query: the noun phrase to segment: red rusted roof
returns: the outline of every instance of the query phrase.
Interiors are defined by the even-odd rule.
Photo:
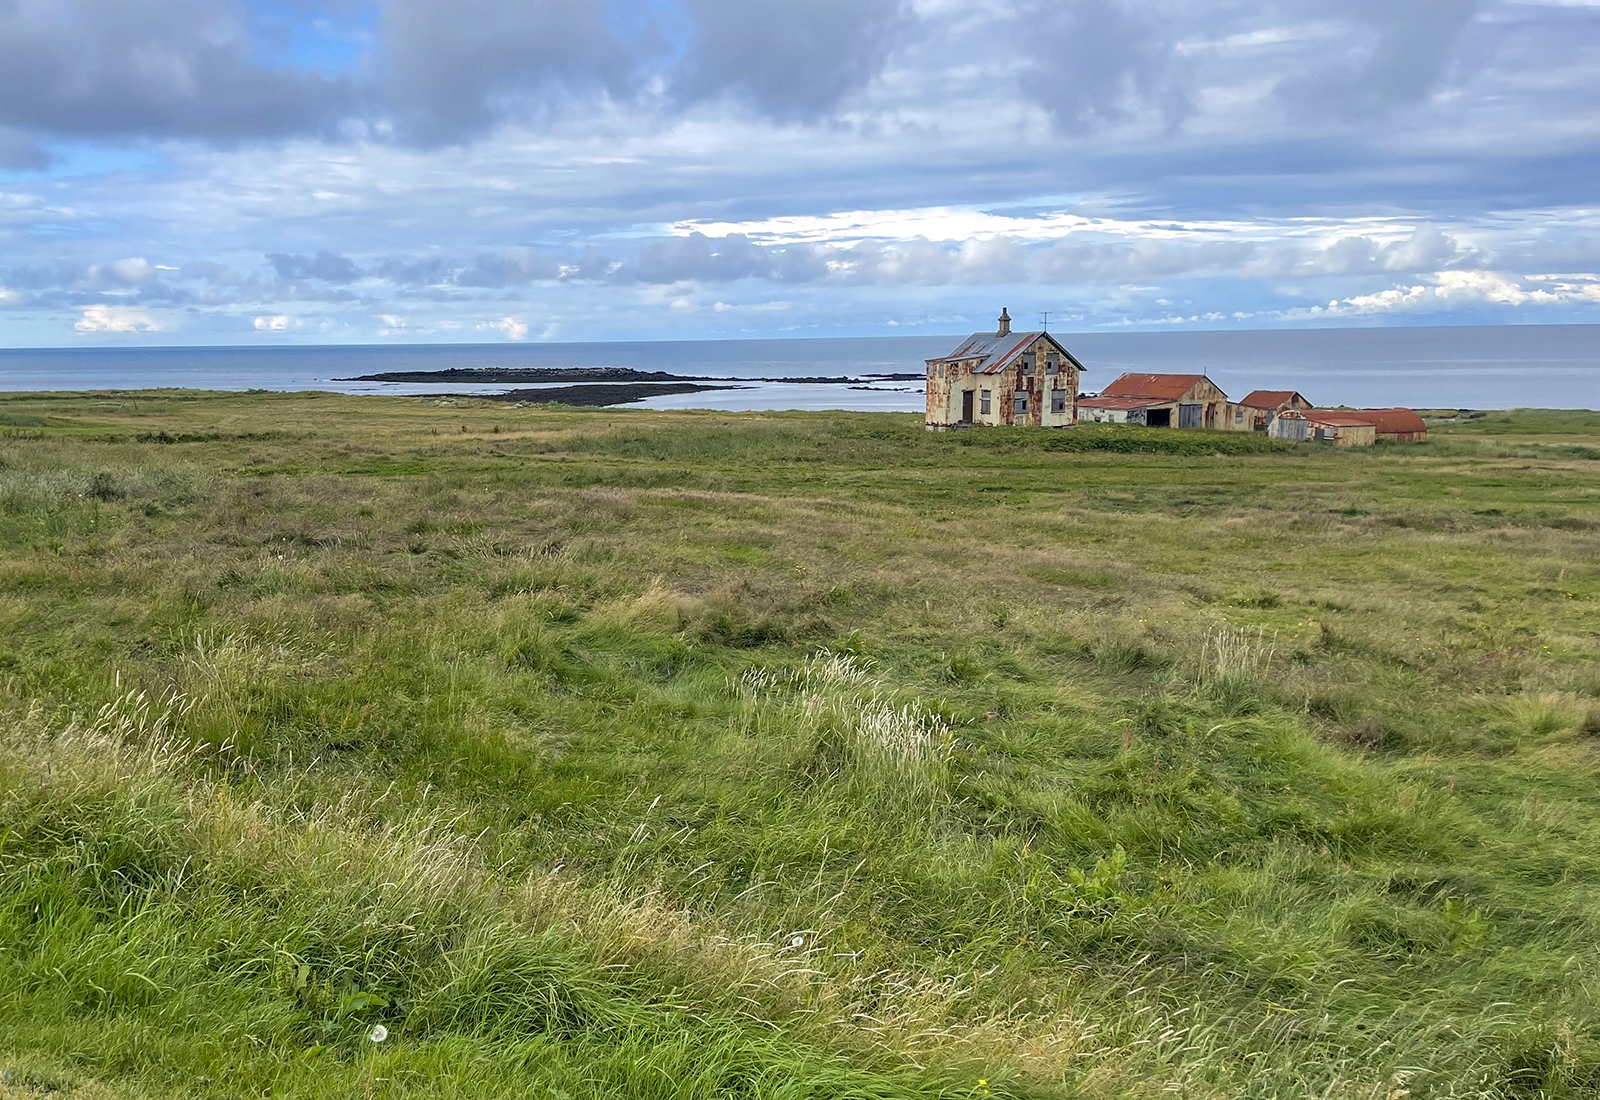
[[[1413,410],[1401,408],[1367,409],[1353,411],[1351,415],[1359,417],[1373,425],[1378,433],[1392,434],[1413,433],[1424,433],[1428,430],[1425,421]]]
[[[1299,411],[1307,421],[1327,426],[1342,427],[1373,426],[1371,419],[1364,418],[1357,410],[1334,410],[1304,409]]]
[[[1080,407],[1111,409],[1132,409],[1170,403],[1168,399],[1131,395],[1102,395],[1089,398],[1080,398],[1078,403]]]
[[[1198,382],[1205,380],[1205,376],[1198,374],[1170,374],[1124,373],[1102,391],[1102,395],[1117,396],[1129,395],[1163,399],[1170,401],[1178,399]]]
[[[1304,403],[1305,398],[1296,391],[1255,390],[1238,402],[1239,405],[1267,410],[1275,410],[1298,397]]]

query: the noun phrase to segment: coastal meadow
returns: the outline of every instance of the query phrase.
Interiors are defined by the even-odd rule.
[[[397,1097],[1578,1097],[1600,1089],[1600,413],[1525,410],[1441,416],[1426,443],[1347,451],[1240,436],[1118,427],[925,433],[918,415],[552,409],[470,400],[151,391],[0,397],[0,1095]]]

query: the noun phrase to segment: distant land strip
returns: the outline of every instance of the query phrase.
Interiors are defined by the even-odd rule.
[[[806,384],[850,384],[864,381],[919,380],[925,378],[924,372],[873,374],[861,376],[824,376],[741,378],[674,375],[664,371],[644,371],[622,367],[577,367],[573,368],[450,368],[438,370],[381,372],[349,378],[333,379],[340,382],[469,383],[612,383],[625,382],[648,383],[763,382]]]
[[[735,386],[709,385],[690,383],[618,383],[562,386],[538,389],[513,390],[496,394],[452,394],[447,396],[510,402],[545,403],[595,407],[638,402],[652,397],[740,388]]]

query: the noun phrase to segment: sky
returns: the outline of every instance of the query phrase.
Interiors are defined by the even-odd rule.
[[[1002,304],[1021,326],[1079,331],[1600,322],[1600,0],[453,0],[0,0],[0,346],[598,340],[959,333],[989,327]]]

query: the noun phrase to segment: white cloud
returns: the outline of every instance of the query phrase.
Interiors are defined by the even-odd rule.
[[[83,306],[82,316],[74,325],[75,332],[84,333],[134,333],[163,331],[163,327],[144,310],[132,307],[101,305]]]
[[[405,333],[407,325],[405,317],[393,314],[379,314],[378,319],[382,325],[377,334],[381,336],[399,335]]]
[[[1434,312],[1465,305],[1486,305],[1511,307],[1592,304],[1600,304],[1600,279],[1593,275],[1527,276],[1524,281],[1539,284],[1530,289],[1509,276],[1492,271],[1467,270],[1439,272],[1432,275],[1429,283],[1395,287],[1373,293],[1332,300],[1327,305],[1281,311],[1278,315],[1288,320],[1408,312]]]
[[[0,287],[0,308],[6,308],[15,306],[21,304],[23,297],[19,292],[4,287]]]
[[[528,323],[519,317],[505,317],[496,321],[483,323],[478,326],[480,329],[500,331],[507,339],[520,341],[527,338],[529,331]]]
[[[254,327],[257,331],[268,332],[285,332],[290,328],[291,322],[289,317],[285,315],[272,315],[270,316],[258,316],[254,318]]]

